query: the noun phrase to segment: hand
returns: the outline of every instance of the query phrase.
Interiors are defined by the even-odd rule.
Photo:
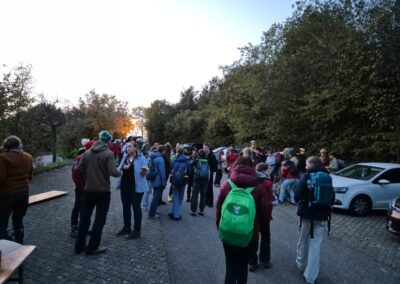
[[[144,175],[147,173],[147,168],[143,167],[141,169],[141,174]]]
[[[124,165],[123,168],[124,170],[128,170],[131,166],[132,165]]]

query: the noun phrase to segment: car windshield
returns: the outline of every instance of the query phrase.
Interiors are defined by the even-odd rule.
[[[333,174],[335,175],[349,178],[361,180],[368,180],[372,178],[385,169],[382,168],[365,165],[353,165]]]

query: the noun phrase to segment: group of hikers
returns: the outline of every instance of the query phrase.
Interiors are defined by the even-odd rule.
[[[261,151],[254,140],[238,153],[234,145],[230,146],[225,156],[220,153],[214,154],[209,144],[204,143],[200,149],[177,144],[174,150],[169,143],[163,145],[156,143],[147,151],[132,137],[127,138],[117,151],[112,151],[112,135],[104,129],[94,140],[84,139],[72,166],[72,176],[75,186],[75,201],[71,216],[71,237],[76,238],[75,254],[85,252],[87,256],[107,252],[107,247],[100,246],[103,228],[105,224],[110,202],[111,190],[110,176],[118,178],[116,189],[120,191],[123,215],[123,227],[115,234],[132,240],[141,237],[142,210],[147,211],[147,218],[151,220],[161,218],[157,208],[166,203],[162,197],[169,181],[168,201],[173,201],[168,217],[176,222],[182,219],[181,207],[186,193],[191,216],[204,216],[205,206],[214,207],[214,185],[221,188],[216,205],[216,226],[224,248],[226,263],[225,283],[247,283],[248,271],[254,272],[259,266],[271,268],[270,224],[273,206],[283,202],[288,196],[290,204],[297,204],[301,227],[298,240],[296,262],[307,283],[314,283],[319,274],[320,248],[329,219],[334,199],[334,193],[329,172],[338,170],[342,162],[322,148],[319,156],[306,157],[304,148],[295,149],[287,148],[281,152]],[[0,154],[0,239],[13,239],[18,242],[23,243],[23,218],[27,210],[29,181],[32,177],[32,157],[23,151],[21,140],[14,135],[6,138],[3,144],[4,153]],[[228,180],[220,184],[223,168],[228,172]],[[10,215],[13,222],[12,236],[7,232]],[[89,229],[94,208],[96,211],[93,224]]]

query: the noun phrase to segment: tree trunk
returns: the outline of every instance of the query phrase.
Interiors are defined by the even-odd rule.
[[[52,138],[52,145],[53,159],[53,163],[57,162],[56,161],[56,138],[57,140],[56,135],[56,126],[51,126]]]

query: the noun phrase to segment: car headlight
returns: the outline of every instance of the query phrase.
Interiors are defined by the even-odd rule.
[[[347,192],[348,191],[348,187],[336,187],[334,188],[335,192],[336,193],[343,194]]]

